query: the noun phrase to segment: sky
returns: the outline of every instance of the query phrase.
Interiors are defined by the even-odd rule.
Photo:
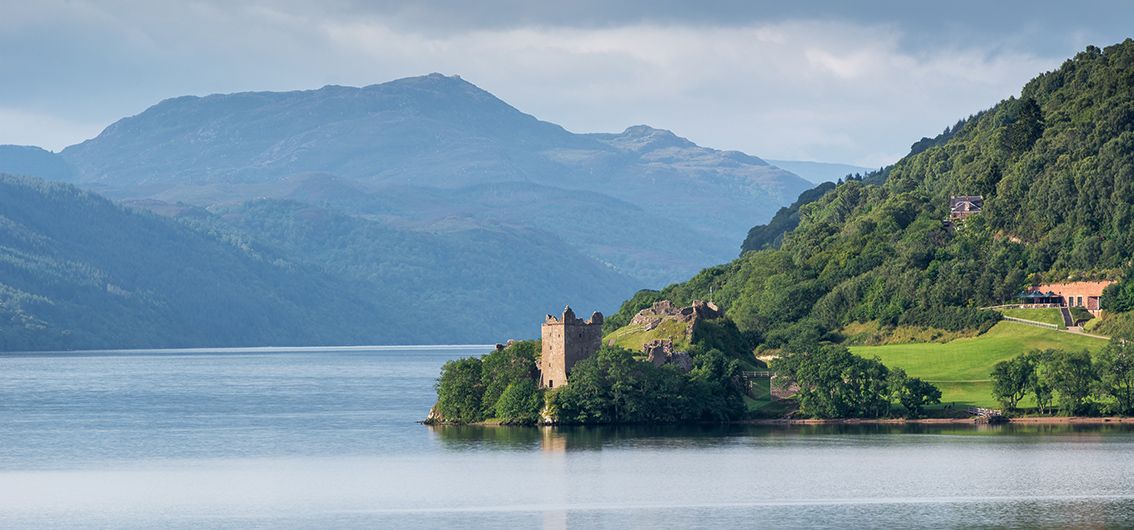
[[[1134,1],[1029,2],[952,0],[948,2],[745,1],[595,0],[544,2],[529,0],[440,1],[154,0],[0,0],[0,144],[38,145],[53,151],[95,136],[106,126],[169,97],[255,90],[313,89],[329,84],[361,86],[435,72],[457,74],[525,112],[577,132],[614,132],[639,123],[664,128],[708,147],[740,150],[763,158],[826,161],[877,167],[898,160],[914,142],[1018,92],[1025,82],[1091,45],[1104,47],[1134,35]]]

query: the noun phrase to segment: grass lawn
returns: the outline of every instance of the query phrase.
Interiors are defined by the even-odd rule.
[[[993,407],[998,405],[991,395],[990,371],[996,363],[1034,349],[1097,350],[1106,345],[1107,341],[1089,337],[1017,323],[1002,321],[986,333],[978,337],[958,339],[947,343],[924,343],[850,347],[853,353],[867,358],[878,357],[886,366],[903,368],[908,374],[933,383],[942,390],[942,403],[956,402],[965,405]]]
[[[1006,316],[1056,325],[1063,329],[1065,327],[1061,312],[1059,308],[1006,308],[997,310]]]
[[[646,332],[641,325],[628,325],[612,332],[603,338],[603,345],[614,339],[615,345],[640,353],[645,343],[656,339],[669,339],[673,341],[674,348],[678,350],[689,346],[685,335],[686,323],[675,320],[664,320],[655,329]]]

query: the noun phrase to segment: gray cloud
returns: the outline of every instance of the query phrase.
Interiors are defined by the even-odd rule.
[[[900,156],[911,142],[1016,92],[1027,79],[1091,44],[1104,45],[1121,40],[1132,25],[1132,10],[1118,1],[1070,6],[1061,4],[956,2],[932,6],[917,2],[877,2],[866,6],[848,2],[617,2],[589,0],[574,2],[412,2],[331,0],[327,2],[152,2],[56,0],[32,3],[0,1],[0,67],[8,81],[0,85],[0,143],[31,143],[57,149],[91,136],[114,119],[139,112],[158,100],[183,94],[312,88],[327,84],[363,85],[434,71],[460,74],[527,112],[577,131],[617,130],[638,122],[669,128],[700,143],[775,158],[804,158],[877,165]]]

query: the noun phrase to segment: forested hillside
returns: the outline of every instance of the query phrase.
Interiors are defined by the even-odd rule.
[[[228,231],[273,250],[324,275],[349,282],[353,292],[393,311],[403,311],[414,316],[414,322],[401,330],[413,333],[413,343],[478,341],[495,342],[537,333],[541,315],[565,297],[578,307],[594,308],[615,307],[627,293],[630,280],[586,258],[548,232],[504,226],[488,227],[452,219],[410,229],[343,213],[337,210],[290,201],[260,200],[218,210],[202,221],[217,231]],[[386,328],[378,314],[374,321],[375,328]]]
[[[174,346],[266,345],[309,343],[351,343],[379,337],[373,329],[377,314],[388,321],[391,335],[407,341],[414,318],[355,295],[348,285],[320,276],[241,241],[195,229],[155,215],[126,209],[95,195],[63,184],[48,184],[30,178],[0,177],[0,350],[16,350]]]
[[[587,307],[611,306],[624,295],[624,278],[564,249],[546,234],[435,226],[429,234],[419,234],[316,207],[283,201],[258,201],[224,210],[219,215],[194,207],[164,205],[177,220],[121,206],[72,186],[0,175],[0,351],[97,348],[424,343],[504,340],[518,332],[534,333],[541,314],[568,293]],[[548,264],[542,269],[525,269],[504,248]]]
[[[626,304],[619,314],[631,314],[661,296],[682,303],[712,295],[739,327],[772,348],[794,341],[830,337],[849,321],[878,321],[885,325],[908,323],[951,329],[985,327],[995,316],[975,308],[1008,300],[1031,280],[1121,276],[1134,255],[1134,78],[1134,40],[1103,49],[1090,47],[1055,70],[1032,79],[1018,95],[949,127],[940,137],[920,140],[903,160],[862,180],[852,179],[799,209],[799,224],[778,246],[749,252],[729,264],[707,269],[685,283],[669,286],[661,293],[641,293]],[[984,195],[984,212],[950,228],[945,222],[952,195]],[[756,249],[775,240],[763,238]]]

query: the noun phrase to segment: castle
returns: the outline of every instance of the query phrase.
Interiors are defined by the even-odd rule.
[[[578,319],[572,310],[568,305],[559,319],[549,314],[541,326],[542,350],[539,365],[541,388],[555,388],[566,384],[572,368],[574,364],[592,355],[601,347],[603,316],[600,312],[594,312],[589,320]]]

